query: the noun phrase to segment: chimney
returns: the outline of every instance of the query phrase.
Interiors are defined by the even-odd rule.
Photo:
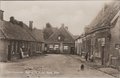
[[[10,17],[10,22],[13,23],[15,22],[15,20],[13,16]]]
[[[33,21],[29,21],[29,29],[32,30],[33,28]]]
[[[4,11],[2,10],[0,10],[0,20],[3,20],[3,15]]]
[[[104,4],[103,9],[103,14],[104,14],[108,6],[107,4]]]
[[[64,27],[64,24],[61,24],[62,27]]]
[[[68,28],[69,27],[65,26],[65,29],[68,30]]]

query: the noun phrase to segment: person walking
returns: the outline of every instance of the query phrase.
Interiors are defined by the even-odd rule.
[[[93,53],[90,57],[90,61],[93,62]]]

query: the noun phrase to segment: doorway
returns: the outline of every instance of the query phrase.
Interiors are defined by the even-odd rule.
[[[76,54],[74,52],[75,48],[73,47],[71,47],[70,52],[72,54]]]
[[[8,45],[8,61],[11,61],[11,45]]]
[[[101,41],[99,41],[98,44],[98,56],[100,57],[99,61],[101,65],[104,65],[105,61],[104,63],[104,57],[105,59],[104,54],[104,47],[106,46],[102,46]]]

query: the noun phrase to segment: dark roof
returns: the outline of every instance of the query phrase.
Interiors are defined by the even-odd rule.
[[[39,42],[44,42],[43,31],[39,29],[33,29],[32,31],[36,40]]]
[[[25,29],[28,34],[36,41],[37,41],[36,37],[32,31],[34,30],[31,30],[24,22],[22,28]]]
[[[74,35],[74,38],[75,40],[79,38],[81,36],[77,35]]]
[[[92,31],[91,30],[105,26],[110,26],[110,23],[115,16],[120,10],[120,1],[116,1],[112,2],[108,4],[105,5],[103,10],[103,7],[96,17],[91,23],[88,27],[89,27],[89,31],[88,32]]]
[[[56,27],[52,27],[53,33],[57,31],[59,29]]]
[[[24,27],[24,25],[23,26],[21,26],[17,24],[13,24],[14,23],[8,22],[8,21],[2,21],[0,20],[0,32],[1,32],[1,34],[0,35],[3,36],[1,38],[5,38],[5,39],[13,39],[13,40],[25,40],[25,41],[35,41],[34,38],[30,34],[28,34],[28,32],[26,31],[26,29],[23,28]],[[1,34],[2,34],[2,35]]]
[[[72,34],[66,29],[64,28],[66,27],[61,26],[63,27],[61,27],[54,32],[54,33],[45,41],[49,43],[60,42],[58,40],[58,36],[61,35],[65,36],[64,37],[64,41],[62,42],[69,43],[74,43],[74,38]]]
[[[43,29],[44,37],[45,40],[47,40],[53,33],[57,31],[58,28],[54,27],[47,27]]]
[[[33,29],[31,30],[26,24],[21,21],[19,21],[15,19],[9,22],[7,21],[1,21],[0,19],[0,38],[9,39],[18,40],[33,41],[40,42],[44,42],[43,34],[42,30],[38,29]]]

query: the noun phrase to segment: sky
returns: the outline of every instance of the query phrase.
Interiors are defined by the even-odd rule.
[[[11,16],[14,16],[15,18],[16,19],[22,21],[27,24],[29,24],[29,21],[33,21],[33,26],[36,28],[42,29],[45,28],[46,23],[48,23],[49,22],[53,27],[57,27],[59,28],[63,22],[66,27],[67,25],[69,30],[72,34],[76,35],[79,35],[83,33],[84,31],[84,27],[87,25],[89,25],[98,13],[103,7],[103,6],[105,3],[109,3],[111,1],[104,1],[94,0],[92,1],[2,1],[1,4],[1,9],[4,10],[4,19],[8,21]]]

